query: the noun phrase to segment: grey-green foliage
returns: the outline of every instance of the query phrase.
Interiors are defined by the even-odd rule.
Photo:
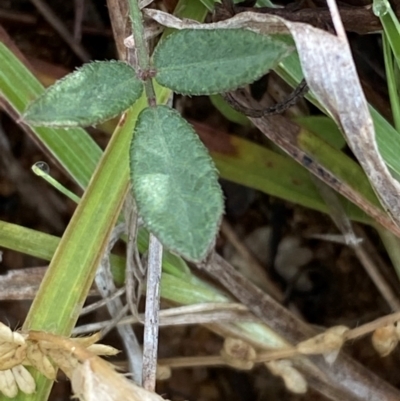
[[[274,67],[294,49],[293,45],[277,37],[261,35],[247,30],[237,29],[215,30],[198,30],[186,29],[174,33],[158,45],[154,54],[154,65],[157,71],[156,80],[162,85],[168,87],[176,92],[191,95],[208,95],[225,92],[253,82]]]
[[[158,106],[144,109],[139,116],[135,130],[130,153],[132,186],[140,214],[149,230],[168,248],[191,261],[201,261],[213,245],[223,210],[223,198],[217,179],[217,172],[207,150],[201,142],[191,126],[174,110],[165,106]]]
[[[103,61],[86,64],[81,68],[67,76],[46,90],[42,95],[29,105],[23,116],[24,121],[32,125],[74,127],[72,126],[87,126],[102,122],[115,116],[129,108],[140,96],[143,90],[143,84],[136,76],[135,70],[124,62],[112,61]]]

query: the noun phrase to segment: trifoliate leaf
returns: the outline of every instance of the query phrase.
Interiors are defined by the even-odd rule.
[[[46,90],[42,95],[29,105],[23,116],[24,121],[32,125],[73,127],[81,125],[86,126],[96,124],[111,118],[126,110],[140,97],[143,90],[143,84],[136,76],[135,70],[124,62],[114,61],[103,61],[86,64],[81,68],[62,79]]]
[[[260,35],[253,32],[240,29],[198,30],[187,29],[173,33],[156,48],[154,55],[154,64],[157,70],[156,79],[159,83],[179,93],[191,95],[209,95],[229,91],[253,82],[271,69],[294,49],[292,45],[279,37]]]
[[[131,174],[133,190],[141,217],[148,228],[166,247],[191,261],[199,261],[205,258],[214,242],[223,210],[223,200],[221,190],[217,181],[217,172],[207,151],[190,125],[174,110],[165,106],[144,109],[138,118],[130,153]]]

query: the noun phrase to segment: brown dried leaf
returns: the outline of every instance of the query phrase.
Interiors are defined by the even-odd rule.
[[[146,14],[165,26],[181,29],[187,28],[194,29],[224,29],[243,28],[264,34],[290,32],[295,40],[305,78],[310,89],[342,129],[353,152],[355,154],[382,203],[396,224],[400,227],[400,183],[392,177],[378,150],[373,123],[364,94],[361,87],[346,36],[334,3],[330,2],[334,23],[339,35],[335,35],[303,23],[291,22],[277,16],[247,12],[241,13],[229,19],[215,23],[207,24],[200,24],[188,20],[183,21],[166,13],[156,10],[145,10]]]

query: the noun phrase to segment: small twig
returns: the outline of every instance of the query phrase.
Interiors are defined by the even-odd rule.
[[[135,202],[132,194],[128,194],[125,203],[125,218],[127,226],[127,236],[126,263],[125,283],[127,295],[127,302],[130,308],[131,314],[134,316],[138,316],[137,307],[142,291],[142,287],[145,276],[145,269],[143,268],[139,253],[137,246],[138,222],[138,217]]]
[[[81,317],[94,311],[105,305],[109,302],[122,295],[125,293],[125,288],[120,288],[113,294],[108,297],[104,298],[85,307],[81,309],[80,317]]]
[[[322,29],[328,29],[332,24],[332,19],[329,10],[325,7],[307,8],[296,10],[294,11],[288,8],[281,8],[259,7],[255,8],[251,7],[235,7],[235,12],[245,12],[250,11],[267,14],[275,15],[286,19],[293,22],[301,22],[309,24]],[[346,31],[355,32],[359,34],[375,33],[382,30],[382,26],[378,18],[372,13],[372,7],[361,6],[359,7],[340,7],[339,12],[346,30]],[[398,10],[395,14],[399,15]]]
[[[132,26],[132,34],[134,39],[137,58],[137,74],[144,82],[145,92],[149,106],[156,106],[156,98],[154,89],[151,78],[152,78],[152,74],[150,62],[150,58],[146,41],[145,36],[142,14],[139,8],[138,0],[129,0],[131,22]]]
[[[145,322],[143,346],[143,387],[150,391],[154,391],[156,382],[157,355],[158,347],[159,319],[160,293],[161,272],[162,260],[162,246],[156,237],[150,234],[149,247],[148,268],[145,317]]]
[[[224,94],[223,95],[224,99],[236,110],[244,114],[249,117],[255,118],[259,118],[271,115],[280,114],[296,104],[300,98],[301,98],[308,92],[308,87],[306,81],[303,79],[300,83],[288,96],[285,100],[274,105],[266,108],[260,109],[256,109],[247,107],[239,103],[229,92]]]
[[[43,0],[31,0],[38,10],[49,23],[59,34],[63,39],[70,47],[73,52],[84,62],[88,62],[92,59],[89,54],[82,45],[75,41],[71,34],[65,26],[64,24],[51,9]]]
[[[73,36],[74,40],[77,44],[81,42],[82,32],[82,24],[84,15],[85,1],[86,0],[74,0],[74,10],[75,8],[74,25]]]
[[[163,310],[159,311],[159,326],[166,326],[188,325],[207,324],[225,322],[241,322],[258,321],[243,305],[230,303],[222,304],[217,304],[211,303],[209,304],[197,304]],[[80,326],[75,328],[73,332],[74,335],[82,334],[99,331],[108,326],[109,321],[103,321]],[[118,321],[118,325],[143,323],[144,319],[144,315],[140,314],[137,316],[128,316],[124,317]]]

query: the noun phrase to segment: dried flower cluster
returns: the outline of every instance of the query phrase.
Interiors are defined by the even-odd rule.
[[[88,337],[70,339],[48,333],[32,331],[26,333],[14,331],[0,322],[0,392],[11,399],[21,391],[29,395],[35,392],[35,381],[26,366],[32,366],[50,380],[56,380],[57,369],[61,369],[70,379],[75,395],[85,401],[114,401],[123,399],[129,401],[166,401],[156,394],[145,390],[116,372],[113,366],[96,355],[115,355],[118,351],[111,347],[95,343],[99,338],[98,334]],[[381,356],[387,356],[398,345],[400,338],[400,326],[397,315],[387,316],[383,325],[381,319],[352,330],[344,326],[335,326],[326,331],[296,345],[268,352],[259,352],[254,347],[242,340],[233,338],[226,338],[219,357],[226,365],[245,370],[252,369],[255,363],[263,363],[273,374],[282,378],[287,389],[292,392],[300,394],[307,392],[307,381],[298,370],[294,358],[301,355],[321,354],[329,364],[333,364],[345,341],[373,331],[372,344]],[[165,379],[170,376],[170,366],[159,365],[157,374]]]
[[[83,401],[167,401],[155,393],[146,390],[136,385],[121,374],[117,373],[112,365],[98,357],[98,355],[115,355],[118,351],[111,347],[95,343],[99,338],[98,334],[88,337],[71,339],[43,332],[31,331],[27,333],[14,332],[0,322],[0,392],[11,399],[21,391],[27,394],[35,393],[35,382],[32,376],[25,366],[32,366],[49,379],[56,380],[57,369],[61,369],[71,381],[73,391],[78,398]]]
[[[345,326],[336,326],[328,329],[324,332],[315,336],[296,345],[274,351],[264,352],[257,352],[251,345],[240,339],[227,338],[220,353],[224,363],[238,369],[249,370],[258,362],[264,363],[267,368],[275,375],[280,376],[283,380],[287,389],[292,392],[299,394],[307,392],[307,384],[306,380],[293,364],[292,358],[301,355],[322,355],[329,364],[334,363],[343,345],[347,340],[352,339],[372,331],[372,344],[379,354],[383,357],[391,353],[398,344],[400,340],[400,323],[387,323],[382,326],[376,326],[381,322],[377,321],[371,324],[367,324],[364,330],[357,329],[351,330]]]
[[[8,327],[0,322],[0,392],[9,398],[13,398],[21,391],[27,394],[35,393],[36,385],[31,373],[27,370],[25,366],[33,366],[48,379],[55,380],[58,366],[69,376],[78,363],[75,358],[71,358],[71,353],[58,347],[50,342],[31,340],[30,334],[13,331]],[[99,337],[96,335],[90,337],[73,339],[73,343],[83,346],[95,354],[102,355],[112,355],[119,352],[111,347],[94,344]]]

